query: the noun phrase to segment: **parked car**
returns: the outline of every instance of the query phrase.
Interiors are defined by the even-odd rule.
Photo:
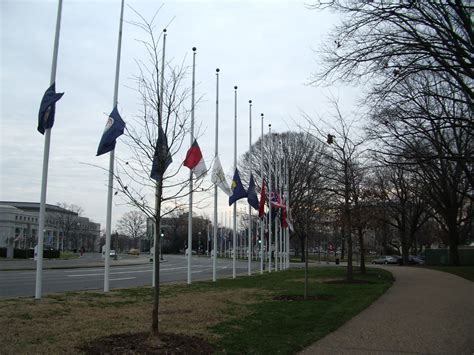
[[[411,255],[410,254],[408,263],[411,265],[422,265],[424,264],[424,260],[421,257],[417,256],[413,256]]]
[[[116,250],[112,250],[111,248],[109,255],[112,256],[114,256],[114,258],[117,254]]]
[[[381,256],[381,257],[374,259],[370,262],[373,264],[398,264],[398,257],[394,256]]]
[[[140,253],[141,252],[137,249],[132,248],[132,250],[131,248],[128,252],[129,255],[133,255],[138,256]]]

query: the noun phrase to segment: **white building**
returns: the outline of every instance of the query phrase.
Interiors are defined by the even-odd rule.
[[[98,251],[100,239],[100,224],[92,222],[87,217],[81,217],[75,212],[53,205],[46,204],[46,208],[44,242],[45,247],[51,247],[59,250],[72,249],[76,249],[83,246],[88,251]],[[25,249],[34,247],[37,243],[40,203],[22,202],[0,201],[0,247],[12,246],[16,248],[20,248]]]

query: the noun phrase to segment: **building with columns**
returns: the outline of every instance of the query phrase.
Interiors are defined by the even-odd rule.
[[[71,211],[55,205],[46,204],[46,208],[44,242],[45,247],[49,247],[61,250],[77,250],[83,247],[87,251],[99,251],[100,235],[100,224],[91,221],[85,217],[79,216],[77,212]],[[0,247],[5,247],[10,246],[23,249],[33,248],[37,243],[40,204],[28,202],[0,201]]]

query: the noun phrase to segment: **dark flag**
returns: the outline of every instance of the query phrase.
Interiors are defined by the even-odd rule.
[[[42,134],[44,134],[45,130],[53,127],[54,122],[55,110],[55,103],[62,97],[64,93],[56,93],[55,88],[55,82],[45,92],[41,102],[38,117],[38,125],[37,130]]]
[[[166,135],[161,127],[159,127],[159,132],[154,154],[152,167],[150,177],[157,181],[161,179],[168,166],[172,163],[172,158],[168,148],[167,139]]]
[[[231,205],[238,200],[247,197],[247,193],[242,184],[238,170],[239,169],[235,169],[234,175],[233,178],[231,185],[232,194],[229,198],[229,206]]]
[[[96,156],[99,156],[108,152],[114,150],[116,143],[116,139],[124,133],[125,123],[122,119],[118,111],[116,105],[110,114],[106,125],[101,139],[98,148]]]
[[[259,203],[257,195],[255,189],[255,184],[253,176],[251,173],[249,185],[247,192],[247,198],[248,202],[255,210],[259,210]]]
[[[266,202],[266,190],[265,179],[263,179],[262,186],[261,197],[259,207],[259,216],[261,219],[264,215],[264,211]]]

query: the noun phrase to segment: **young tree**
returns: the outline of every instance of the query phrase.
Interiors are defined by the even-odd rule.
[[[190,91],[184,82],[186,71],[184,64],[173,66],[169,63],[165,63],[161,49],[163,37],[155,32],[156,15],[149,21],[136,12],[140,22],[131,22],[142,30],[146,38],[140,41],[145,49],[146,60],[137,60],[139,74],[135,78],[138,94],[141,100],[141,112],[126,123],[125,141],[130,151],[129,156],[117,158],[117,167],[115,177],[118,185],[117,190],[127,203],[138,209],[154,222],[154,234],[159,234],[161,227],[161,218],[175,209],[179,200],[188,195],[189,175],[180,171],[182,166],[179,162],[171,163],[177,152],[183,147],[189,124],[189,110],[185,107]],[[160,262],[155,262],[154,296],[152,316],[152,335],[159,338],[159,328]],[[160,255],[160,243],[154,243],[154,256]],[[201,190],[202,179],[194,184],[194,190]],[[149,174],[153,168],[153,174]]]

